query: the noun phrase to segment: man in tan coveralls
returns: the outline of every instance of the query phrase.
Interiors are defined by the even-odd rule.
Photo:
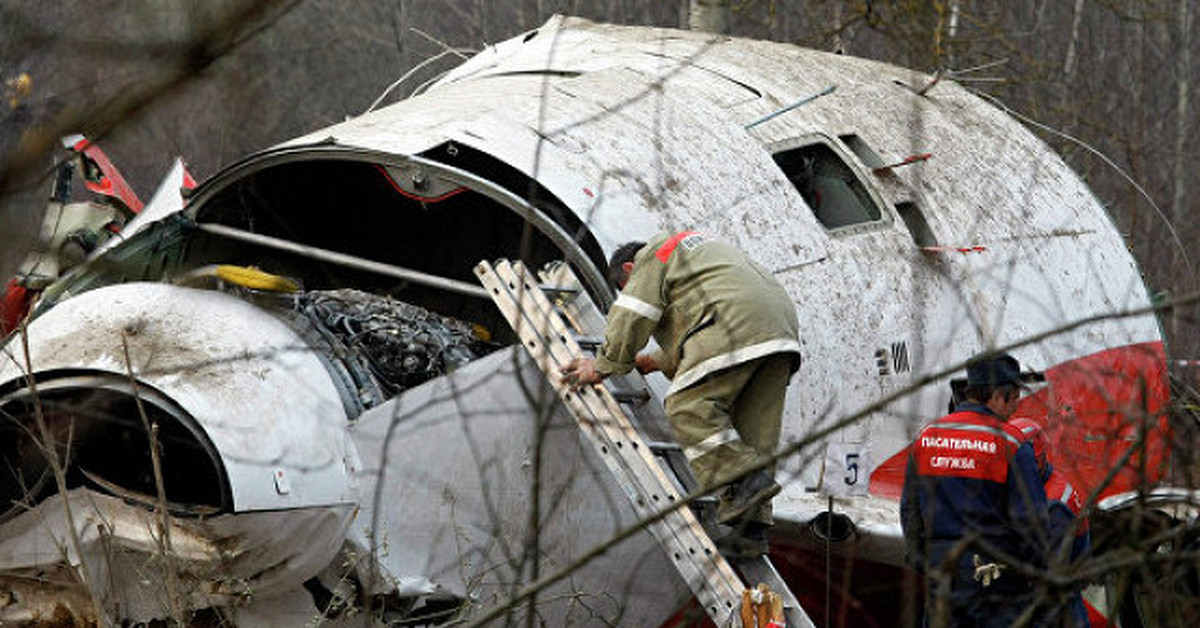
[[[626,373],[636,367],[642,373],[660,370],[673,381],[666,395],[665,406],[670,422],[698,481],[705,489],[729,484],[718,508],[718,522],[735,527],[735,532],[717,542],[726,553],[754,556],[766,552],[765,529],[773,523],[769,499],[781,490],[773,478],[773,467],[747,473],[776,451],[780,439],[782,416],[788,381],[800,364],[797,315],[794,303],[772,275],[733,246],[690,231],[660,235],[648,243],[630,242],[615,251],[610,261],[609,278],[621,292],[607,316],[605,338],[594,359],[581,357],[564,366],[561,373],[576,387],[598,383],[610,374]],[[638,354],[653,334],[660,348],[655,354]]]

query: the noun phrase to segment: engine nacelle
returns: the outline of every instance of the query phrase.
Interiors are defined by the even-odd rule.
[[[10,418],[5,424],[7,453],[22,461],[20,477],[7,477],[5,502],[22,501],[21,491],[46,486],[44,457],[35,451],[39,432],[34,419],[39,402],[46,426],[67,461],[68,478],[129,498],[154,498],[157,493],[144,424],[156,423],[165,495],[173,511],[204,513],[273,510],[356,503],[352,472],[357,457],[346,435],[347,418],[338,392],[320,358],[288,326],[255,306],[224,293],[142,282],[90,291],[62,304],[30,325],[29,359],[36,383],[30,387],[18,343],[12,343],[14,356],[0,368],[0,406]]]

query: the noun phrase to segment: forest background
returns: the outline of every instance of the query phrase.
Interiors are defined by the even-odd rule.
[[[1150,291],[1165,302],[1195,293],[1200,225],[1192,219],[1200,180],[1196,170],[1197,146],[1195,0],[705,0],[168,0],[68,2],[0,1],[0,72],[6,95],[0,106],[0,270],[9,276],[34,239],[48,195],[53,160],[64,156],[56,138],[77,131],[97,140],[139,194],[148,198],[177,155],[201,181],[247,154],[364,112],[386,92],[382,105],[403,98],[483,47],[535,28],[556,12],[619,24],[683,27],[705,7],[717,7],[717,28],[735,36],[773,40],[885,61],[954,79],[1015,116],[1057,150],[1088,183],[1106,207],[1142,267]],[[1200,358],[1200,331],[1187,308],[1175,308],[1162,316],[1171,356],[1178,359]]]

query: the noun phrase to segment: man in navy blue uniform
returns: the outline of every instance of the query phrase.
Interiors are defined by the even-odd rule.
[[[1026,573],[1044,568],[1047,549],[1047,501],[1032,445],[1023,439],[1019,430],[1005,423],[1017,408],[1023,386],[1018,361],[1007,354],[977,357],[968,366],[965,400],[950,414],[924,427],[911,448],[901,502],[901,521],[911,563],[926,575],[926,626],[1008,626],[1033,606],[1033,583]]]

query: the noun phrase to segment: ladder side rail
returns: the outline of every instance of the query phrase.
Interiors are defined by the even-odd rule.
[[[547,270],[538,271],[538,277],[540,281],[551,286],[555,296],[550,298],[563,313],[577,333],[585,337],[603,338],[607,320],[584,289],[568,263],[560,263]],[[666,415],[662,408],[662,400],[657,397],[644,376],[635,371],[622,378],[629,382],[637,382],[649,393],[650,399],[646,402],[634,405],[629,408],[639,432],[645,439],[648,431],[661,439],[673,440],[673,436],[665,432],[662,427],[668,423]],[[658,453],[676,476],[684,492],[694,491],[698,485],[682,450]]]
[[[527,275],[523,278],[508,265],[499,262],[496,269],[484,263],[477,267],[477,273],[534,358],[588,434],[592,435],[604,461],[627,492],[639,517],[659,514],[664,497],[646,486],[657,486],[660,492],[670,497],[670,482],[631,426],[611,413],[617,405],[602,388],[578,395],[551,373],[560,365],[579,354],[578,347],[570,347],[573,339],[538,287]],[[647,526],[668,552],[680,573],[714,620],[721,626],[735,610],[743,585],[726,561],[720,555],[688,509],[680,507]]]
[[[621,407],[602,388],[586,389],[576,392],[566,388],[563,395],[575,395],[591,407],[592,417],[608,417],[594,420],[590,427],[598,427],[616,448],[616,452],[639,456],[654,477],[655,483],[662,487],[674,486],[658,465],[648,447],[628,422]],[[526,341],[527,348],[535,349],[539,338],[545,337],[558,340],[561,345],[553,342],[543,343],[559,364],[544,364],[545,370],[553,369],[580,354],[577,347],[570,346],[571,338],[554,309],[543,299],[539,299],[537,288],[527,276],[523,278],[517,275],[517,271],[524,273],[524,269],[512,270],[512,266],[498,265],[495,271],[502,281],[511,281],[510,290],[521,290],[532,303],[525,304],[525,321],[537,337]],[[624,452],[624,440],[629,440],[632,453]],[[528,317],[528,308],[534,309],[537,315],[532,319]],[[536,328],[543,326],[549,328],[544,331]],[[516,310],[520,310],[522,304],[518,302]],[[702,534],[704,529],[696,527]]]
[[[526,306],[535,308],[537,316],[531,323],[535,328],[543,326],[547,328],[545,336],[557,339],[557,343],[545,343],[552,352],[559,346],[563,348],[556,357],[564,363],[582,354],[566,326],[558,316],[558,312],[541,294],[537,285],[524,267],[518,263],[509,265],[498,264],[495,270],[499,276],[511,273],[511,277],[500,277],[504,280],[510,280],[514,286],[528,296]],[[602,387],[592,389],[584,389],[575,392],[586,396],[589,390],[596,392],[595,398],[585,397],[590,403],[599,404],[592,413],[597,416],[613,418],[611,420],[598,422],[601,427],[610,431],[608,436],[619,451],[623,446],[623,439],[629,441],[634,452],[642,458],[648,470],[652,472],[658,485],[664,488],[675,486],[655,459],[655,455],[645,443],[640,434],[629,421],[622,406]],[[670,502],[679,497],[672,493],[665,496]],[[697,521],[697,528],[703,533]],[[657,502],[657,496],[651,496]]]
[[[518,311],[526,318],[531,329],[537,332],[543,344],[557,362],[554,367],[560,366],[583,354],[570,331],[559,317],[559,312],[545,297],[539,285],[521,263],[498,262],[491,269],[505,286],[516,302]],[[614,436],[628,439],[640,436],[625,419],[625,415],[616,400],[606,411],[597,408],[596,416],[612,416],[615,420],[598,422],[600,425],[615,432]],[[612,396],[605,394],[596,397],[596,402],[605,406],[605,399]],[[552,380],[557,380],[557,367],[546,373]],[[531,348],[527,341],[526,348]]]
[[[561,263],[537,272],[538,281],[548,285],[549,299],[563,315],[580,337],[602,340],[606,329],[606,318],[585,290],[568,264]],[[661,427],[665,422],[665,415],[660,408],[662,400],[657,398],[645,378],[634,370],[627,374],[613,377],[610,381],[619,381],[626,387],[634,386],[643,388],[649,397],[646,401],[629,406],[631,418],[639,432],[644,438],[649,430],[654,432],[661,441],[668,436]],[[680,483],[690,490],[695,484]],[[658,413],[651,412],[657,406]]]

